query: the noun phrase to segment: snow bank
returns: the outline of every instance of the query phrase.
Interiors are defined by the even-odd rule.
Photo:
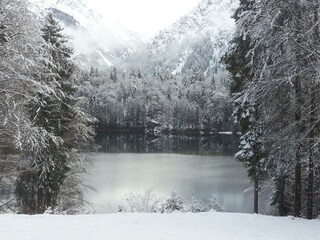
[[[214,240],[291,240],[295,239],[300,240],[316,240],[320,239],[320,220],[314,220],[310,221],[288,217],[283,218],[267,216],[229,213],[215,213],[211,212],[198,214],[188,213],[158,214],[121,214],[69,216],[42,215],[36,216],[10,215],[0,215],[0,232],[1,240],[93,240],[161,240]]]

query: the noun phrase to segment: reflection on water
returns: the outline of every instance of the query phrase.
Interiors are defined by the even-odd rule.
[[[242,165],[234,160],[233,153],[238,140],[230,136],[222,136],[214,138],[184,137],[163,137],[150,140],[150,136],[140,135],[111,135],[99,139],[104,151],[93,155],[93,166],[86,177],[86,182],[95,188],[97,192],[91,191],[86,194],[87,199],[92,203],[97,213],[113,212],[118,210],[118,206],[124,203],[123,196],[129,193],[140,193],[150,189],[160,197],[168,197],[172,190],[185,199],[190,200],[192,193],[205,202],[214,193],[227,211],[238,212],[252,212],[252,192],[245,193],[246,189],[250,187],[250,182]],[[181,154],[173,154],[177,152]]]
[[[97,136],[97,142],[101,147],[101,152],[122,153],[173,153],[196,154],[218,154],[216,153],[233,155],[237,150],[239,143],[239,137],[232,135],[198,136],[165,135],[156,136],[158,135],[138,134],[111,134],[101,135],[103,134]]]
[[[208,156],[165,154],[121,154],[99,153],[94,156],[94,167],[91,169],[90,174],[87,178],[87,182],[96,188],[97,192],[88,192],[87,197],[90,202],[94,203],[96,211],[100,213],[104,212],[117,211],[117,206],[122,204],[124,195],[131,192],[136,193],[143,192],[148,189],[152,189],[159,197],[167,197],[173,189],[181,196],[186,199],[190,199],[193,193],[205,202],[209,198],[211,194],[215,194],[228,211],[243,212],[250,212],[251,201],[246,201],[247,196],[244,192],[250,185],[244,169],[241,165],[237,164],[231,156]]]

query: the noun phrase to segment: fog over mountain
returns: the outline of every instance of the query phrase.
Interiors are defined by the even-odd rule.
[[[202,61],[200,68],[208,74],[212,73],[214,68],[216,73],[220,65],[219,61],[222,55],[225,51],[234,26],[234,22],[231,18],[232,12],[237,5],[237,1],[233,0],[204,0],[189,13],[178,20],[169,27],[160,31],[157,35],[146,42],[143,37],[134,32],[130,31],[114,20],[100,14],[95,9],[88,7],[86,0],[29,0],[37,6],[34,9],[40,13],[50,12],[60,21],[64,28],[66,34],[70,36],[75,49],[75,58],[79,66],[84,69],[90,69],[91,67],[102,68],[116,66],[131,67],[143,69],[147,69],[150,71],[166,71],[169,69],[173,74],[184,73],[190,70],[188,66],[196,64],[194,61]]]
[[[232,36],[234,29],[234,20],[231,18],[233,10],[237,7],[237,1],[233,0],[204,0],[188,14],[181,18],[171,26],[159,32],[149,43],[144,45],[135,52],[127,62],[127,68],[133,67],[153,72],[166,72],[175,75],[180,74],[184,74],[189,76],[196,72],[203,73],[206,78],[210,79],[214,77],[220,82],[227,81],[226,71],[224,69],[224,64],[221,63],[221,58],[226,52],[228,47],[228,43]],[[223,84],[227,87],[227,83]],[[223,89],[223,86],[218,87]]]
[[[32,8],[41,13],[49,12],[60,21],[64,28],[66,34],[70,36],[73,45],[75,49],[75,58],[79,66],[87,70],[91,65],[99,68],[112,66],[126,58],[142,43],[141,37],[137,34],[126,29],[118,23],[98,13],[93,9],[89,8],[83,0],[71,1],[73,0],[32,0],[31,2],[35,4]]]
[[[139,36],[127,30],[111,19],[106,18],[87,6],[84,1],[42,1],[37,6],[51,13],[64,24],[65,32],[71,37],[75,50],[75,59],[78,66],[83,70],[92,70],[80,78],[84,85],[83,92],[89,99],[86,105],[87,110],[98,119],[101,128],[131,128],[143,130],[151,122],[156,122],[163,131],[184,131],[188,129],[204,130],[210,132],[214,129],[223,130],[232,128],[230,108],[229,83],[229,76],[221,59],[225,54],[235,26],[232,14],[237,5],[237,0],[203,0],[194,9],[167,28],[162,30],[147,42],[143,42]]]

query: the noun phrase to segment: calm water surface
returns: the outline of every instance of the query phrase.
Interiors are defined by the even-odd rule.
[[[251,212],[251,204],[252,206],[251,194],[245,193],[245,191],[250,185],[244,168],[239,164],[235,162],[232,156],[213,156],[195,155],[165,154],[159,153],[155,154],[109,153],[99,153],[94,155],[94,164],[86,178],[87,183],[95,188],[96,192],[92,191],[86,192],[86,198],[93,203],[94,210],[98,213],[115,212],[118,210],[118,206],[124,204],[123,197],[129,193],[140,193],[150,189],[160,197],[167,197],[173,189],[177,194],[187,200],[191,198],[192,193],[205,202],[214,193],[227,211],[238,212]]]

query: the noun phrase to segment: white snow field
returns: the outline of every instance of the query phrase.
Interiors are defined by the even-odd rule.
[[[143,213],[132,214],[122,213],[102,215],[91,215],[69,216],[47,215],[28,216],[20,215],[0,215],[0,239],[3,240],[132,240],[232,240],[320,240],[320,220],[308,220],[289,217],[276,217],[257,215],[229,213],[218,213],[210,212],[204,213],[142,214]]]

